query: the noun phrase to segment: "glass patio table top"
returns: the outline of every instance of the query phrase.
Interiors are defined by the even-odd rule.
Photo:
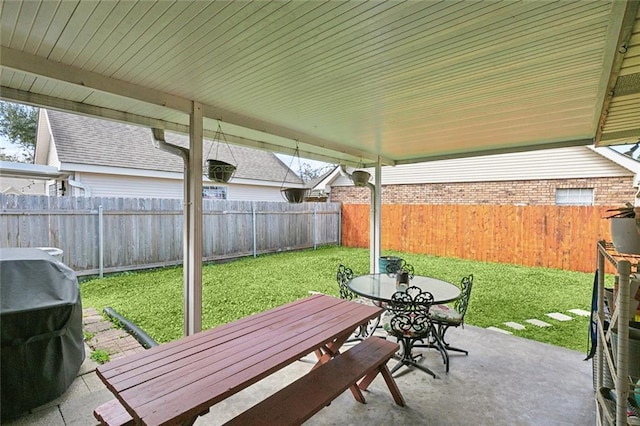
[[[370,274],[357,276],[348,282],[348,288],[355,293],[363,297],[384,302],[389,302],[393,294],[398,291],[395,274],[380,273],[382,274]],[[408,286],[414,286],[418,287],[423,291],[428,291],[434,296],[434,303],[446,303],[457,299],[460,295],[460,288],[453,284],[436,278],[415,275],[410,281]]]

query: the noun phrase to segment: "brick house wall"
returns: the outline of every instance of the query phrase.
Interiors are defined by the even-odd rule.
[[[636,191],[633,187],[633,176],[619,177],[588,178],[572,179],[504,181],[459,183],[414,184],[400,185],[385,185],[382,189],[382,204],[480,204],[503,205],[555,205],[555,189],[560,188],[594,188],[594,204],[608,206],[621,205],[627,202],[633,202]],[[352,186],[335,186],[331,188],[330,201],[348,204],[361,204],[370,202],[370,189]]]

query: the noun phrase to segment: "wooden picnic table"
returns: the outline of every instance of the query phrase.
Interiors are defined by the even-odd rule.
[[[97,374],[133,418],[136,424],[152,425],[171,424],[192,424],[200,414],[207,412],[210,407],[314,351],[319,358],[317,366],[328,361],[338,353],[341,346],[358,326],[381,314],[382,308],[356,303],[324,295],[315,295],[171,342],[97,367]]]

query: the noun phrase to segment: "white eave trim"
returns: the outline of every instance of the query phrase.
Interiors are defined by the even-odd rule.
[[[55,167],[51,166],[23,163],[19,163],[0,161],[0,175],[3,177],[9,177],[26,178],[46,180],[53,179],[57,179],[69,175],[69,173],[59,170]]]
[[[587,147],[602,156],[635,174],[640,173],[640,162],[620,153],[609,147],[599,147],[589,146]]]
[[[331,185],[336,179],[336,178],[340,176],[340,166],[337,166],[332,172],[316,185],[311,190],[320,190],[329,193],[331,190]]]
[[[61,168],[66,175],[72,174],[77,172],[86,173],[105,174],[125,176],[140,177],[158,178],[180,180],[184,179],[184,173],[151,170],[143,169],[126,168],[109,166],[102,166],[73,163],[62,163]],[[241,178],[232,178],[230,182],[226,184],[219,183],[210,181],[207,177],[203,175],[203,183],[209,186],[216,185],[222,186],[230,184],[243,185],[263,186],[268,187],[278,187],[282,186],[282,182],[257,180]],[[287,187],[303,187],[298,184],[285,183]]]
[[[75,163],[69,163],[63,162],[59,168],[68,174],[77,172],[105,174],[145,177],[150,177],[182,180],[184,176],[182,172],[172,172],[151,170],[105,166],[91,165]]]

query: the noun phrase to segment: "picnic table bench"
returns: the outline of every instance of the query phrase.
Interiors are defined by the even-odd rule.
[[[314,351],[319,359],[311,371],[265,400],[231,420],[230,424],[259,424],[258,419],[265,413],[271,413],[267,423],[288,424],[301,424],[349,387],[357,401],[365,402],[361,390],[365,390],[378,373],[382,375],[396,403],[404,406],[403,397],[385,365],[398,348],[397,344],[378,338],[372,338],[340,354],[340,348],[354,330],[382,312],[381,308],[355,303],[324,295],[315,295],[260,313],[99,366],[96,373],[117,398],[97,408],[94,414],[103,424],[142,424],[146,425],[191,424],[210,407]],[[281,402],[293,397],[295,404]]]

